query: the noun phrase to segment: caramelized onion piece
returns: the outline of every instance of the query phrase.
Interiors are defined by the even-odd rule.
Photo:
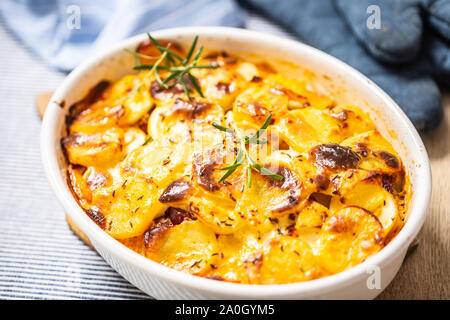
[[[186,181],[182,178],[177,180],[176,180],[169,184],[163,192],[158,200],[162,203],[166,203],[180,201],[186,198],[187,194],[191,187],[188,181]]]
[[[287,198],[281,203],[273,207],[271,211],[278,212],[282,212],[288,210],[292,208],[300,202],[301,194],[301,182],[297,180],[289,169],[285,167],[279,167],[275,173],[279,175],[283,176],[283,180],[275,179],[269,176],[262,176],[267,178],[272,186],[275,186],[288,191]]]
[[[165,215],[155,220],[152,226],[145,232],[144,237],[144,242],[146,247],[148,248],[152,246],[158,238],[159,238],[170,228],[174,226],[182,223],[185,219],[194,220],[193,216],[188,212],[184,210],[177,208],[171,207],[166,210]]]
[[[311,154],[314,158],[315,163],[321,167],[325,167],[329,169],[336,170],[344,170],[353,168],[357,168],[358,162],[360,158],[351,148],[347,147],[341,146],[335,143],[328,143],[315,146],[311,151]]]
[[[395,169],[399,168],[400,164],[399,160],[392,154],[388,152],[384,151],[377,151],[376,154],[378,156],[383,159],[383,160],[386,164],[388,166]]]
[[[210,157],[206,158],[199,154],[194,157],[193,165],[194,171],[197,177],[197,183],[201,186],[208,191],[214,191],[220,188],[218,184],[213,175],[213,172],[217,163],[214,158],[215,157]]]
[[[92,207],[92,208],[85,210],[89,217],[99,226],[103,229],[105,228],[106,219],[98,207]]]
[[[192,119],[203,112],[211,107],[211,104],[202,102],[190,101],[186,101],[182,99],[178,98],[177,97],[174,104],[171,109],[170,114],[179,113],[181,113]]]

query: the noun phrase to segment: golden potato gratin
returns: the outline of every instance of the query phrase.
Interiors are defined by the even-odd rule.
[[[318,93],[310,79],[303,77],[292,79],[277,72],[276,68],[264,62],[252,62],[221,52],[210,52],[201,56],[201,49],[195,50],[197,39],[186,52],[175,42],[157,41],[150,37],[132,53],[136,59],[136,71],[113,83],[102,81],[80,101],[72,106],[67,121],[67,136],[61,141],[69,163],[67,171],[68,182],[80,206],[105,232],[141,255],[171,268],[211,279],[250,284],[279,284],[311,280],[337,273],[356,265],[382,249],[403,226],[410,193],[410,185],[400,158],[392,146],[377,130],[368,115],[353,105],[337,104],[333,98]]]

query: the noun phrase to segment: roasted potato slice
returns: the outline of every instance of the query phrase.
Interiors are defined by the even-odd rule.
[[[362,182],[357,184],[351,189],[343,195],[339,197],[333,197],[330,204],[330,210],[333,212],[339,211],[342,207],[350,205],[358,206],[373,213],[379,220],[382,224],[385,236],[389,233],[399,218],[399,214],[396,202],[392,194],[387,191],[379,184],[375,182]]]
[[[402,164],[400,158],[394,149],[378,131],[371,131],[356,135],[342,142],[342,146],[349,146],[361,156],[361,160],[359,164],[359,168],[367,170],[376,171],[389,174],[399,173],[402,169]]]
[[[304,152],[319,144],[329,142],[339,142],[344,138],[341,134],[339,127],[333,119],[328,115],[328,111],[314,108],[306,108],[287,112],[289,114],[280,120],[275,126],[278,130],[282,139],[288,143],[291,148],[300,153]]]
[[[272,75],[267,78],[266,82],[274,89],[284,93],[289,97],[288,108],[290,110],[300,109],[310,107],[324,109],[333,105],[333,98],[323,95],[311,90],[312,89],[306,80],[293,79],[278,75]]]
[[[365,120],[370,119],[368,115],[364,113],[359,109],[351,105],[345,104],[340,104],[328,110],[330,115],[338,125],[343,137],[347,138],[353,136],[354,134],[371,131],[375,129],[375,127],[372,122]]]
[[[214,69],[194,69],[192,73],[198,80],[202,89],[204,96],[211,101],[217,101],[224,111],[231,109],[233,102],[238,94],[247,87],[252,78],[258,76],[259,72],[254,64],[248,62],[225,63],[227,62],[219,63],[206,59],[205,59],[199,62],[200,65],[207,65],[212,63],[218,67]],[[229,59],[230,62],[232,62],[236,60]]]
[[[384,234],[383,227],[377,217],[370,212],[362,208],[355,206],[348,206],[330,215],[322,226],[322,231],[319,249],[318,251],[320,263],[324,269],[331,273],[336,273],[361,263],[373,254],[381,250],[383,244]]]
[[[143,145],[147,139],[146,134],[140,129],[136,127],[130,127],[126,129],[125,128],[124,136],[124,140],[125,154],[128,154],[132,151]]]
[[[315,249],[316,250],[319,246],[321,238],[321,227],[305,227],[303,226],[296,229],[295,236],[300,239],[307,243],[313,249],[316,255]]]
[[[282,115],[287,109],[288,97],[283,93],[273,92],[270,87],[262,85],[256,85],[250,87],[240,94],[236,99],[233,106],[233,117],[238,126],[240,126],[242,122],[246,126],[253,126],[256,130],[262,125],[268,116],[272,113],[272,121],[276,121],[282,117]]]
[[[161,191],[159,187],[150,180],[138,177],[134,177],[124,181],[120,187],[114,188],[100,189],[93,195],[92,206],[89,210],[93,210],[99,215],[103,217],[105,231],[116,239],[124,239],[137,236],[145,232],[151,224],[154,218],[162,214],[167,207],[158,200]]]
[[[145,65],[151,64],[156,60],[149,58],[145,57],[145,56],[152,57],[157,57],[161,55],[161,51],[156,47],[150,39],[146,39],[146,40],[141,42],[136,49],[137,52],[144,56],[139,56],[139,63]],[[174,52],[180,56],[183,57],[185,54],[183,49],[179,43],[175,41],[162,39],[158,39],[158,42],[165,48],[167,48]]]
[[[150,111],[153,105],[153,100],[150,94],[149,90],[151,78],[147,77],[147,73],[141,73],[138,75],[127,75],[114,84],[111,89],[111,94],[109,100],[111,105],[121,105],[123,109],[118,120],[119,125],[133,125]]]
[[[243,224],[242,218],[234,212],[236,202],[231,199],[230,193],[227,194],[227,191],[223,191],[207,192],[200,189],[193,194],[190,199],[190,202],[187,208],[197,217],[217,234],[229,234],[237,231]]]
[[[246,269],[247,259],[253,252],[257,252],[261,247],[257,239],[258,235],[249,231],[249,229],[242,230],[240,232],[227,235],[219,235],[217,239],[218,240],[217,259],[216,263],[211,271],[211,275],[227,281],[243,283],[250,283]]]
[[[176,270],[182,271],[197,275],[203,275],[207,273],[211,270],[211,265],[214,265],[217,255],[213,255],[217,250],[217,241],[214,232],[198,220],[186,220],[179,224],[168,228],[154,244],[146,250],[146,256],[153,260]]]
[[[82,111],[73,119],[70,128],[70,133],[74,133],[77,132],[81,133],[92,134],[97,133],[113,127],[119,123],[119,119],[124,115],[125,111],[124,107],[120,104],[116,104],[112,103],[108,100],[109,101],[100,101],[94,104],[89,108]]]
[[[297,238],[285,236],[271,240],[269,244],[264,248],[262,252],[257,252],[249,256],[246,262],[247,272],[251,283],[262,284],[288,283],[311,280],[317,277],[321,273],[317,266],[316,259],[310,246],[305,242]]]
[[[297,171],[297,168],[293,164],[294,158],[286,152],[281,151],[274,154],[270,157],[271,161],[265,163],[266,167],[275,173],[283,177],[283,179],[276,179],[264,174],[259,173],[253,170],[251,176],[251,187],[248,186],[249,175],[247,174],[242,196],[238,202],[236,208],[236,212],[254,226],[256,226],[262,230],[271,229],[271,223],[270,218],[279,216],[298,211],[305,205],[310,194],[313,190],[308,185],[303,183],[301,178],[302,172]]]
[[[99,166],[108,167],[120,161],[123,157],[123,130],[119,128],[112,128],[105,131],[91,134],[89,134],[74,132],[62,140],[62,145],[63,145],[70,163],[81,165],[86,167],[93,166]]]
[[[203,153],[194,155],[192,183],[195,191],[189,199],[188,210],[192,212],[201,220],[211,228],[218,234],[226,234],[234,232],[242,226],[242,218],[234,210],[237,202],[242,195],[243,185],[245,182],[244,166],[240,166],[227,180],[227,184],[218,182],[225,172],[219,169],[232,164],[233,158],[227,156],[230,150],[208,150]]]
[[[219,234],[227,234],[235,231],[240,227],[242,219],[234,213],[236,203],[242,194],[242,186],[245,181],[244,175],[242,172],[243,168],[239,168],[235,173],[228,178],[226,183],[219,183],[220,178],[224,175],[224,171],[220,170],[223,166],[228,166],[227,161],[231,164],[235,158],[233,150],[223,148],[221,149],[206,149],[199,153],[194,153],[193,157],[192,166],[186,169],[191,173],[182,178],[171,182],[161,196],[160,201],[183,209],[188,211]]]
[[[184,143],[196,143],[195,147],[200,150],[202,146],[214,145],[222,141],[222,133],[212,126],[212,122],[216,122],[221,123],[223,119],[223,112],[220,106],[203,99],[197,99],[190,101],[179,98],[172,102],[157,108],[151,114],[148,125],[148,132],[153,139],[159,139],[163,137],[169,137],[175,144],[181,141]]]
[[[120,125],[130,125],[134,124],[140,119],[146,115],[151,108],[153,104],[152,100],[148,91],[148,80],[142,79],[142,76],[128,75],[119,80],[118,82],[108,88],[107,98],[97,101],[77,114],[71,121],[70,132],[78,132],[93,133]]]
[[[189,173],[190,151],[188,145],[180,143],[173,145],[168,141],[162,139],[158,140],[153,140],[146,144],[139,147],[131,152],[121,164],[121,172],[125,180],[138,175],[150,180],[160,188],[164,188],[169,183],[177,178]]]
[[[296,223],[296,228],[299,229],[303,227],[320,227],[328,216],[329,212],[328,208],[319,203],[315,201],[308,201],[308,204],[299,212],[298,217]]]
[[[149,111],[152,107],[153,103],[151,98],[149,92],[143,88],[140,88],[126,96],[122,103],[124,110],[124,114],[119,120],[119,124],[124,125],[130,125],[134,124],[139,121],[142,117],[146,116]]]

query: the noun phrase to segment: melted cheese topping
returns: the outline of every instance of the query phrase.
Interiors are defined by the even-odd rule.
[[[217,69],[195,69],[191,72],[198,80],[204,94],[202,99],[195,90],[191,90],[192,101],[188,100],[181,86],[163,89],[148,71],[128,75],[114,83],[101,82],[85,98],[70,108],[68,135],[62,142],[69,162],[68,181],[80,205],[93,220],[110,235],[137,252],[170,268],[213,279],[252,284],[276,284],[310,280],[337,273],[360,263],[383,248],[403,225],[409,194],[409,188],[403,165],[396,151],[379,133],[367,114],[351,104],[337,105],[333,99],[313,90],[309,79],[289,79],[265,63],[253,63],[221,52],[206,56],[200,64],[215,64]],[[218,182],[224,172],[221,168],[231,165],[235,160],[238,146],[233,137],[211,126],[213,121],[252,136],[271,112],[272,120],[262,139],[267,139],[267,144],[247,146],[249,153],[260,163],[283,177],[277,180],[253,171],[251,188],[246,166],[242,165],[222,183]],[[147,43],[138,47],[141,52],[149,54],[155,49]]]

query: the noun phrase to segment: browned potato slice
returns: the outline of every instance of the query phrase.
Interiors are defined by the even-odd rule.
[[[328,111],[309,107],[309,108],[300,109],[289,112],[288,116],[281,119],[279,123],[275,125],[279,132],[282,139],[286,141],[291,147],[293,149],[298,152],[305,152],[317,145],[323,143],[335,142],[336,143],[344,139],[336,122],[328,115]]]
[[[278,75],[273,75],[268,77],[266,81],[273,88],[283,92],[289,97],[288,108],[290,110],[306,108],[311,107],[322,109],[332,106],[334,102],[330,97],[323,95],[311,90],[310,86],[310,82],[306,80],[300,80],[288,78]]]
[[[151,110],[153,103],[148,90],[146,90],[142,85],[142,87],[131,93],[125,96],[124,100],[122,102],[124,109],[124,114],[119,120],[119,125],[130,125],[134,124],[139,121],[142,117],[146,116],[149,111]]]
[[[150,180],[160,188],[165,188],[167,184],[180,177],[188,173],[190,157],[188,145],[180,143],[173,145],[168,141],[161,139],[159,140],[154,140],[132,151],[121,164],[121,172],[125,179],[133,177],[137,174],[145,178]]]
[[[260,249],[260,246],[256,235],[252,233],[247,229],[241,229],[241,231],[237,233],[226,235],[218,235],[217,263],[211,272],[211,276],[217,276],[227,281],[245,283],[249,283],[248,275],[246,269],[247,260],[250,255]]]
[[[212,126],[212,122],[222,122],[223,118],[223,112],[220,106],[214,103],[198,98],[193,101],[189,101],[179,98],[175,100],[155,109],[151,114],[148,125],[148,132],[153,139],[159,139],[163,137],[170,137],[174,144],[182,140],[182,143],[195,143],[194,147],[199,150],[204,146],[211,146],[222,141],[223,138],[221,132]]]
[[[223,110],[229,110],[232,106],[233,102],[238,94],[245,88],[246,88],[253,77],[257,77],[259,73],[255,65],[248,62],[236,62],[232,57],[228,61],[233,63],[228,63],[224,62],[220,64],[209,59],[205,59],[198,63],[201,65],[213,64],[218,66],[214,69],[195,69],[191,72],[198,80],[202,89],[204,96],[211,101],[216,101],[221,106]]]
[[[361,158],[359,165],[361,169],[376,171],[389,174],[399,173],[402,169],[402,164],[400,158],[397,153],[393,148],[381,135],[378,131],[370,131],[352,137],[342,142],[342,146],[348,146],[360,154]]]
[[[124,239],[137,236],[146,231],[152,222],[154,218],[163,213],[167,207],[158,200],[160,191],[157,185],[151,181],[144,179],[135,177],[124,181],[122,185],[116,188],[101,189],[94,193],[93,197],[91,210],[102,216],[104,221],[104,230],[117,239]]]
[[[301,227],[296,230],[296,235],[297,237],[305,242],[310,245],[310,247],[314,250],[319,247],[321,236],[321,227]]]
[[[323,223],[329,214],[328,208],[319,203],[315,201],[309,201],[307,206],[300,211],[296,222],[296,228],[299,229],[302,227],[320,227]]]
[[[342,134],[345,138],[350,137],[357,133],[365,132],[370,131],[375,129],[374,124],[364,119],[370,118],[359,109],[351,105],[338,105],[329,110],[329,113],[332,119],[333,118],[340,128]]]
[[[236,202],[230,198],[230,193],[226,189],[222,191],[207,192],[207,191],[199,189],[191,196],[189,204],[187,208],[197,217],[217,234],[229,234],[237,231],[243,224],[242,218],[234,212]]]
[[[317,266],[316,259],[309,245],[305,242],[297,238],[287,236],[283,236],[278,239],[274,239],[265,247],[263,252],[255,253],[249,256],[246,263],[248,276],[249,274],[250,283],[261,284],[266,284],[287,283],[311,280],[315,278],[321,273]]]
[[[147,114],[152,107],[153,103],[153,100],[149,92],[150,80],[146,73],[141,73],[137,75],[127,75],[114,84],[111,89],[111,93],[108,100],[110,105],[117,106],[123,106],[119,113],[118,122],[119,125],[128,125],[135,124],[140,119]]]
[[[234,232],[242,225],[242,219],[234,210],[237,202],[242,195],[243,186],[245,182],[245,170],[244,166],[240,166],[232,175],[227,178],[226,183],[220,183],[218,182],[225,173],[221,168],[233,163],[235,155],[231,157],[228,149],[226,150],[209,150],[202,153],[198,153],[194,154],[192,183],[194,187],[194,192],[187,203],[189,211],[193,212],[196,216],[211,228],[218,234],[226,234]]]
[[[164,232],[146,252],[147,257],[164,265],[177,270],[187,272],[198,275],[203,275],[211,270],[211,265],[215,263],[218,255],[212,255],[217,252],[217,241],[214,232],[198,220],[186,220],[180,224],[170,227]]]
[[[120,118],[124,115],[125,111],[123,105],[111,103],[110,101],[99,101],[91,106],[87,109],[79,113],[72,122],[70,129],[71,133],[77,132],[88,133],[96,133],[103,130],[117,126]]]
[[[78,132],[93,133],[120,125],[129,125],[134,124],[148,113],[152,106],[152,100],[148,91],[148,84],[149,80],[145,79],[143,75],[127,75],[108,88],[106,98],[101,100],[97,101],[77,114],[72,121],[70,128],[70,132]]]
[[[336,273],[356,265],[366,260],[367,258],[381,249],[383,245],[384,233],[382,225],[375,215],[362,208],[354,206],[348,206],[329,216],[322,227],[322,233],[319,250],[320,263],[324,269],[331,273]]]
[[[119,128],[112,128],[100,133],[88,134],[74,132],[62,140],[62,143],[66,151],[69,161],[73,164],[79,164],[87,167],[92,166],[110,166],[122,159],[123,155],[123,130]]]
[[[255,85],[242,92],[236,99],[233,106],[233,117],[238,126],[241,126],[241,123],[247,126],[253,126],[256,130],[262,125],[271,112],[273,116],[271,121],[277,121],[287,109],[288,97],[283,93],[273,92],[268,86],[260,85]]]
[[[129,154],[132,151],[143,145],[147,138],[145,133],[140,129],[136,127],[130,127],[126,129],[125,128],[124,139],[125,154]]]
[[[299,210],[305,205],[312,190],[310,185],[303,183],[302,176],[304,173],[297,168],[293,163],[296,157],[285,151],[274,152],[269,158],[270,162],[264,163],[274,172],[284,178],[280,180],[252,171],[252,183],[250,188],[248,185],[248,173],[242,197],[236,207],[237,214],[243,217],[254,226],[265,230],[272,229],[270,218],[288,214]],[[275,167],[270,168],[269,164]]]
[[[396,202],[392,194],[387,191],[379,184],[367,182],[362,182],[357,184],[345,194],[340,197],[333,197],[330,204],[330,210],[334,212],[345,206],[350,205],[358,206],[373,213],[380,221],[383,226],[384,234],[387,235],[395,224],[399,218],[399,214]]]

